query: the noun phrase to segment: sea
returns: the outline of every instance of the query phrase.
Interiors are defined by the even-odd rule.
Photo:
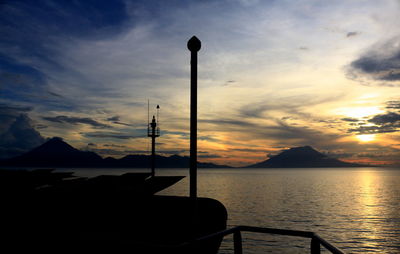
[[[328,241],[347,253],[400,253],[400,168],[377,168],[332,168],[254,169],[242,168],[198,169],[198,196],[217,199],[224,204],[228,211],[228,228],[240,225],[311,231],[315,232]],[[266,253],[310,253],[310,239],[303,238],[255,233],[243,233],[243,253],[251,254]],[[189,169],[157,169],[155,175],[169,175],[186,176],[183,180],[157,194],[161,195],[168,195],[189,196]],[[104,174],[121,174],[127,172],[149,172],[149,169],[74,169],[78,176],[92,176]],[[219,253],[233,253],[233,242],[231,234],[223,240]],[[330,253],[322,248],[322,253]],[[73,169],[63,169],[69,171]]]

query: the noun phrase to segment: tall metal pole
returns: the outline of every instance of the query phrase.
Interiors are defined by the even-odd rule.
[[[190,108],[191,106],[190,115],[190,198],[197,198],[197,53],[201,47],[201,42],[195,35],[188,41],[187,46],[191,53],[191,87]]]
[[[156,134],[156,121],[154,117],[154,115],[152,121],[151,125],[152,131],[151,135],[152,143],[151,160],[151,176],[154,177],[155,175],[155,140],[157,135]]]

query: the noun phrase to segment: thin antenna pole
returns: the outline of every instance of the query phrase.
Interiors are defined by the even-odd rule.
[[[190,112],[190,197],[196,199],[197,197],[197,53],[201,47],[201,41],[196,37],[194,36],[188,41],[187,46],[191,53],[191,81]]]
[[[157,110],[157,126],[159,123],[159,115],[160,107],[158,104],[156,108]]]

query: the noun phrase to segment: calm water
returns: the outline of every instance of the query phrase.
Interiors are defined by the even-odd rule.
[[[198,196],[214,198],[222,202],[227,208],[229,217],[228,222],[229,226],[245,225],[314,231],[343,250],[349,253],[400,253],[400,170],[369,168],[343,168],[339,169],[200,169],[198,173]],[[309,240],[290,237],[279,237],[246,232],[243,236],[244,253],[309,253]],[[165,195],[188,195],[189,181],[188,177],[170,188],[159,193]],[[156,174],[161,175],[188,175],[188,170],[159,169]],[[110,174],[110,170],[78,170],[78,174],[86,176],[97,174]],[[223,243],[220,253],[232,253],[231,235]],[[129,170],[115,169],[113,173],[144,170]]]

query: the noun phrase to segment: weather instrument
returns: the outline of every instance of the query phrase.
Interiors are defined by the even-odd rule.
[[[148,137],[151,137],[151,176],[154,177],[155,175],[155,142],[156,138],[160,136],[159,119],[159,113],[160,107],[161,106],[157,105],[156,110],[156,117],[154,114],[150,123],[149,114],[149,101],[148,103],[148,126],[147,131]]]

